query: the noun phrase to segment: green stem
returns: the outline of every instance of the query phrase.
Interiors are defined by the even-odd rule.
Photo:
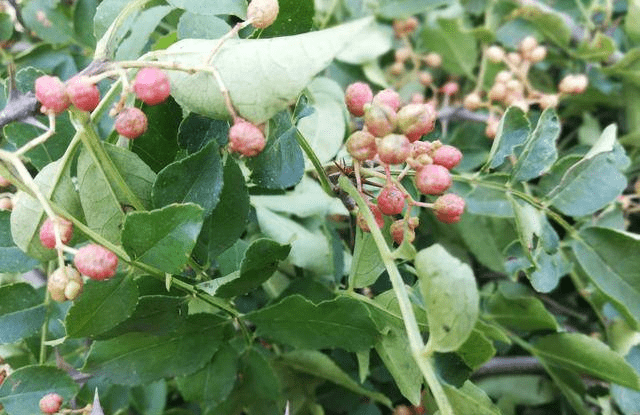
[[[129,204],[139,211],[147,210],[140,200],[125,182],[122,176],[103,146],[93,126],[89,117],[84,112],[71,109],[71,119],[83,143],[89,152],[96,166],[112,186],[115,185],[122,193]]]
[[[376,244],[389,276],[395,295],[397,299],[409,341],[412,354],[422,373],[438,405],[441,415],[455,415],[442,386],[437,378],[434,368],[431,362],[431,357],[424,354],[425,345],[422,339],[417,321],[404,283],[396,265],[391,252],[380,230],[377,226],[373,215],[361,195],[346,176],[341,176],[338,181],[339,186],[355,200],[369,227],[372,236]]]
[[[45,306],[45,318],[41,330],[40,348],[39,355],[39,364],[43,366],[46,361],[46,343],[48,331],[48,327],[50,315],[50,297],[48,289],[45,289],[44,308]],[[55,267],[55,262],[53,261],[48,264],[47,270],[47,275],[51,275]]]
[[[299,144],[313,165],[315,169],[319,179],[321,185],[323,189],[329,196],[334,197],[335,195],[332,186],[322,165],[317,156],[308,142],[304,136],[296,129],[296,139]]]

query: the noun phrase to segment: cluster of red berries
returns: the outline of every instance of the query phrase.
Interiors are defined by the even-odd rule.
[[[38,78],[35,83],[35,96],[42,105],[42,112],[58,114],[64,111],[72,104],[79,109],[85,111],[93,111],[98,105],[101,99],[99,90],[89,77],[83,75],[79,75],[64,83],[56,76],[43,76]],[[164,101],[170,94],[170,85],[169,80],[165,73],[156,68],[143,68],[137,73],[133,86],[133,91],[139,99],[148,105],[155,105]],[[119,112],[115,121],[115,128],[118,133],[130,139],[135,139],[144,133],[147,128],[147,117],[139,108],[126,108]]]
[[[118,264],[118,257],[112,252],[98,244],[87,244],[76,251],[73,260],[75,268],[68,265],[57,269],[49,276],[47,286],[52,299],[61,302],[76,299],[82,292],[84,283],[81,274],[95,280],[104,280],[115,276]],[[47,217],[41,227],[39,234],[40,240],[43,246],[49,249],[56,249],[54,226],[58,227],[61,243],[65,245],[70,242],[73,236],[73,224],[65,219],[57,217],[54,221]]]
[[[452,185],[452,179],[449,171],[458,165],[462,158],[462,154],[458,148],[438,142],[420,141],[422,137],[431,132],[435,127],[436,111],[430,103],[410,103],[402,105],[399,94],[391,89],[385,89],[374,95],[368,84],[357,82],[348,86],[345,95],[345,102],[350,113],[357,117],[364,117],[364,129],[353,132],[347,140],[346,147],[353,159],[359,162],[372,161],[383,165],[387,174],[387,181],[377,197],[377,204],[370,203],[370,207],[378,225],[383,226],[383,215],[393,216],[403,213],[408,198],[410,206],[418,203],[412,200],[406,190],[396,181],[391,180],[389,165],[406,165],[405,174],[411,169],[415,171],[415,186],[422,194],[439,196],[432,206],[439,220],[446,223],[458,222],[464,209],[464,199],[454,194],[441,195]],[[405,228],[408,228],[409,234],[413,238],[413,230],[417,225],[417,217],[397,221],[392,225],[391,232],[397,242],[402,241]],[[357,221],[364,230],[369,230],[361,217]]]

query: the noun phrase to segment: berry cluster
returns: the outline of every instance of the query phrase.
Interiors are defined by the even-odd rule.
[[[35,96],[42,105],[41,110],[44,113],[60,114],[72,105],[83,111],[92,111],[96,109],[101,99],[100,92],[92,78],[82,75],[75,76],[65,83],[57,77],[48,75],[37,78],[35,82]],[[136,97],[148,105],[156,105],[164,101],[170,94],[170,86],[168,77],[160,70],[156,68],[142,68],[137,74],[132,86]],[[147,119],[145,114],[137,108],[126,108],[116,111],[118,115],[115,121],[115,129],[121,135],[130,139],[135,139],[144,133],[147,128]]]
[[[357,173],[361,172],[360,165],[364,162],[372,162],[383,167],[385,182],[374,203],[370,200],[369,207],[374,216],[379,227],[384,224],[383,215],[394,216],[404,213],[404,218],[392,223],[391,232],[396,242],[400,244],[406,231],[411,239],[415,236],[413,231],[418,224],[417,218],[409,216],[412,206],[421,206],[433,209],[438,219],[446,223],[458,222],[464,209],[464,199],[454,194],[441,195],[452,185],[452,179],[449,171],[457,166],[462,158],[462,153],[455,147],[443,144],[439,141],[420,141],[423,137],[434,130],[436,119],[436,111],[430,103],[414,103],[402,104],[399,94],[391,89],[385,89],[374,95],[370,87],[366,83],[358,82],[348,86],[345,93],[345,102],[351,114],[357,117],[364,117],[363,129],[352,133],[346,143],[347,150],[354,160]],[[416,187],[422,194],[439,196],[433,204],[420,202],[413,199],[404,187],[400,184],[400,180],[412,170],[416,173],[414,178]],[[390,165],[399,165],[403,168],[396,178],[392,178]],[[364,218],[359,214],[357,220],[359,225],[363,230],[368,231]],[[362,185],[358,182],[359,189],[362,193]]]

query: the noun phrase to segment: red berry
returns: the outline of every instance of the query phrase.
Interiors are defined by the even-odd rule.
[[[436,114],[431,105],[427,104],[412,103],[406,105],[398,111],[397,118],[398,122],[398,126],[411,142],[418,141],[422,136],[432,132],[435,126]]]
[[[261,130],[253,124],[243,119],[237,119],[229,131],[229,150],[233,152],[237,152],[247,157],[253,157],[260,153],[266,145],[266,140]]]
[[[71,103],[64,84],[58,77],[52,76],[42,76],[35,80],[35,93],[36,97],[46,110],[52,111],[53,113],[58,114],[67,109]]]
[[[377,153],[377,146],[375,137],[367,131],[355,131],[348,139],[346,144],[347,150],[353,158],[360,161],[373,159]]]
[[[453,146],[447,145],[443,145],[435,150],[432,156],[431,155],[434,164],[440,165],[450,170],[458,165],[462,158],[462,152],[457,148]]]
[[[50,393],[41,398],[39,402],[39,407],[42,412],[48,414],[52,414],[58,412],[63,402],[63,398],[59,394],[55,393]]]
[[[345,103],[350,113],[355,116],[360,117],[364,115],[364,105],[371,102],[373,98],[373,92],[368,84],[361,82],[357,82],[348,86],[345,93]]]
[[[450,95],[448,96],[454,95],[459,91],[459,87],[458,83],[451,81],[446,83],[442,86],[441,91],[446,95]]]
[[[95,280],[102,280],[110,278],[114,276],[118,265],[118,259],[115,254],[102,246],[95,244],[89,244],[79,249],[74,257],[74,263],[79,272],[86,276]]]
[[[389,134],[381,139],[378,145],[378,156],[383,163],[390,164],[400,164],[405,162],[411,153],[411,144],[406,136],[398,134]]]
[[[122,110],[118,115],[115,122],[115,130],[121,135],[130,139],[134,139],[140,136],[147,130],[148,125],[147,116],[139,109],[134,107],[130,107]]]
[[[464,199],[457,195],[452,193],[448,193],[435,200],[433,207],[434,211],[438,220],[445,223],[454,223],[459,221],[465,207],[465,203]]]
[[[56,244],[54,230],[54,221],[47,217],[42,225],[40,229],[39,235],[42,245],[50,249],[55,248]],[[56,218],[59,227],[61,242],[66,245],[72,238],[73,234],[73,224],[67,220],[60,217]]]
[[[391,107],[394,111],[398,111],[400,107],[401,103],[401,99],[399,93],[392,89],[389,88],[382,90],[376,94],[373,98],[373,104],[384,105]]]
[[[368,206],[376,221],[376,225],[381,229],[384,225],[384,219],[382,213],[377,205],[368,202]],[[360,211],[356,214],[356,222],[359,227],[365,232],[370,232],[370,229],[364,217]]]
[[[97,87],[94,83],[89,82],[89,79],[85,76],[81,76],[79,77],[75,77],[67,82],[66,90],[72,104],[83,111],[93,111],[98,105],[100,101],[100,93]]]
[[[155,105],[164,101],[170,94],[170,85],[168,77],[166,76],[164,72],[156,68],[142,68],[137,74],[133,86],[134,91],[136,95],[140,100],[149,105]]]
[[[252,0],[247,9],[247,20],[251,20],[252,25],[257,28],[265,28],[271,25],[276,19],[279,12],[279,4],[277,0]]]
[[[390,107],[386,105],[373,104],[365,106],[364,120],[367,131],[377,137],[383,137],[393,132],[396,128],[397,118],[395,111]]]
[[[403,192],[394,185],[388,185],[390,186],[385,186],[378,196],[377,199],[378,206],[381,212],[386,215],[394,215],[399,214],[403,211],[405,203],[405,196]]]
[[[442,166],[433,164],[429,164],[421,168],[416,172],[415,179],[416,186],[421,193],[431,195],[441,194],[451,186],[452,182],[451,176],[448,170]]]
[[[47,288],[51,298],[55,301],[62,302],[76,299],[81,294],[84,282],[79,272],[70,266],[57,268],[48,278],[47,283]]]

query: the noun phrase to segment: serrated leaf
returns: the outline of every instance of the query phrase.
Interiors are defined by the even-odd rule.
[[[45,218],[44,212],[38,200],[19,190],[13,200],[14,205],[11,215],[11,234],[16,245],[24,252],[31,257],[45,262],[56,257],[56,251],[45,248],[41,243],[39,237],[40,227]],[[82,210],[78,196],[69,174],[68,170],[60,171],[60,162],[55,162],[47,165],[35,176],[34,181],[38,186],[43,195],[59,205],[64,207],[70,214],[79,219],[83,218]]]
[[[436,244],[420,251],[416,256],[415,265],[418,278],[427,313],[429,328],[429,343],[433,350],[441,352],[454,351],[465,342],[473,329],[479,313],[479,297],[473,272],[469,266],[450,254],[440,245]]]
[[[225,43],[213,61],[230,94],[233,103],[240,116],[257,124],[264,122],[292,103],[303,89],[310,83],[314,76],[330,64],[333,59],[347,44],[352,37],[372,23],[372,19],[366,18],[325,30],[298,35],[271,39],[245,40],[231,39]],[[177,71],[170,71],[170,76],[173,95],[184,109],[214,118],[229,117],[220,89],[211,75],[202,72],[191,75]],[[174,61],[186,65],[201,65],[216,44],[218,40],[185,39],[174,44],[158,56],[161,61]]]
[[[511,106],[507,109],[500,121],[495,139],[493,141],[487,163],[487,167],[496,168],[500,166],[508,156],[515,154],[516,149],[525,143],[530,133],[531,125],[525,114],[520,108]]]
[[[633,368],[627,363],[621,355],[611,350],[607,345],[592,337],[579,333],[556,333],[539,338],[534,343],[533,353],[539,358],[554,366],[559,366],[579,373],[591,375],[601,379],[640,391],[640,378]]]
[[[505,283],[498,286],[498,290],[489,297],[485,304],[486,311],[485,316],[506,327],[523,331],[550,330],[557,330],[558,326],[556,321],[552,314],[547,311],[541,301],[529,294],[522,285],[508,284]]]
[[[25,253],[16,246],[11,235],[11,229],[10,220],[11,212],[5,210],[0,212],[0,272],[5,273],[19,273],[28,271],[34,268],[38,265],[38,261],[25,255]]]
[[[263,151],[258,155],[247,160],[247,165],[251,170],[251,180],[259,186],[269,189],[284,189],[296,185],[302,178],[304,171],[304,160],[302,151],[297,141],[297,137],[300,133],[292,122],[291,117],[288,111],[282,111],[274,116],[270,122],[269,135],[267,143]]]
[[[152,195],[154,205],[157,209],[172,203],[194,203],[202,207],[204,216],[209,215],[218,203],[223,181],[223,168],[220,158],[218,143],[213,141],[195,153],[169,165],[159,172],[153,187]]]
[[[122,233],[123,246],[129,255],[136,260],[158,268],[167,273],[179,273],[186,263],[195,244],[203,222],[203,211],[200,206],[190,204],[174,204],[148,212],[133,212],[126,215]]]
[[[188,317],[183,325],[174,332],[164,336],[155,336],[144,333],[129,333],[110,340],[94,342],[82,371],[105,377],[115,384],[134,385],[147,383],[166,377],[187,375],[203,367],[212,357],[222,342],[225,320],[209,314],[196,314]]]
[[[279,11],[275,21],[265,29],[258,31],[258,37],[263,38],[270,38],[294,35],[308,32],[312,29],[314,14],[314,0],[278,0],[279,6]]]
[[[490,415],[501,415],[502,413],[499,408],[495,406],[491,400],[482,389],[479,388],[469,381],[465,381],[462,387],[458,389],[445,383],[443,385],[445,393],[453,409],[454,413],[459,414]]]
[[[182,120],[182,112],[180,106],[170,97],[161,104],[151,106],[143,105],[142,108],[148,119],[148,129],[143,135],[134,140],[130,147],[132,152],[136,154],[156,173],[166,166],[174,161],[179,148],[177,141],[177,136],[178,128]]]
[[[82,295],[77,299],[69,310],[65,319],[65,325],[68,337],[75,338],[96,336],[114,327],[132,314],[138,301],[138,291],[136,283],[130,278],[123,274],[119,274],[106,281],[99,281],[89,280],[84,286]]]
[[[22,367],[16,370],[8,377],[4,381],[0,387],[0,402],[8,415],[31,415],[41,413],[39,406],[39,402],[43,396],[49,393],[58,393],[66,403],[77,394],[79,388],[69,375],[64,371],[55,367],[42,365],[44,366],[28,366]]]
[[[572,216],[582,216],[592,214],[614,200],[620,195],[627,185],[626,178],[619,168],[613,151],[616,138],[616,125],[610,125],[603,132],[599,139],[582,159],[567,169],[557,185],[547,196],[547,200],[564,214]]]
[[[475,370],[490,360],[496,353],[496,348],[494,347],[492,341],[480,330],[476,326],[468,338],[459,348],[455,353],[460,356],[467,366]]]
[[[277,268],[280,261],[285,260],[291,249],[291,245],[281,245],[269,239],[259,239],[252,242],[245,252],[244,257],[241,263],[239,277],[227,283],[220,286],[215,294],[224,298],[232,297],[246,293],[258,287],[264,282],[268,280]]]
[[[353,392],[367,397],[386,406],[391,406],[390,400],[381,393],[372,391],[361,386],[338,366],[338,365],[327,356],[321,352],[309,350],[295,350],[279,355],[277,361],[278,363],[286,365],[298,371],[322,378],[341,386]]]
[[[557,159],[556,140],[559,136],[561,127],[558,116],[552,108],[548,108],[542,113],[534,130],[526,141],[515,166],[512,175],[515,180],[522,181],[527,181],[536,178],[548,170]]]
[[[211,141],[216,141],[219,146],[224,146],[228,142],[229,122],[221,120],[215,120],[198,114],[190,113],[180,124],[178,134],[178,142],[181,147],[187,150],[188,153],[194,153],[199,151]]]
[[[45,318],[46,312],[46,308],[43,304],[43,298],[33,287],[25,283],[16,283],[14,284],[0,286],[0,344],[14,343],[37,333],[41,328]]]
[[[245,317],[256,325],[258,335],[267,337],[279,342],[292,345],[299,348],[318,349],[339,347],[349,351],[356,351],[370,348],[376,341],[378,337],[378,331],[366,308],[359,301],[344,297],[315,304],[298,295],[294,295],[285,298],[278,303],[250,313]]]
[[[635,235],[607,228],[589,227],[580,231],[579,236],[571,245],[579,263],[589,278],[612,302],[616,307],[621,308],[629,324],[637,328],[640,324],[640,257],[636,254],[640,248],[640,239]]]
[[[222,37],[232,29],[226,21],[218,17],[192,13],[192,12],[187,11],[180,16],[177,28],[177,39],[184,39],[194,38],[201,39],[217,39]]]

